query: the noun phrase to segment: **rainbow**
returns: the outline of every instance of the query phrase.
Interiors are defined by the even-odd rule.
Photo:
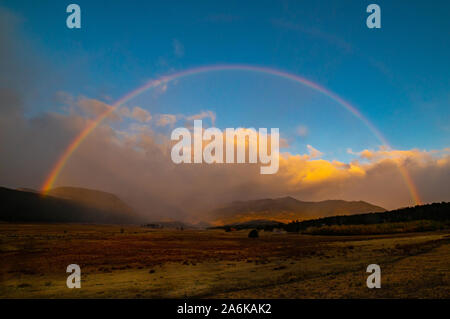
[[[383,145],[391,149],[387,141],[378,129],[352,105],[333,92],[320,85],[300,76],[271,68],[257,66],[236,64],[229,65],[217,65],[197,67],[151,80],[142,86],[124,96],[117,101],[106,111],[95,120],[90,122],[83,130],[68,146],[57,161],[43,184],[41,190],[43,194],[47,194],[54,184],[65,165],[71,156],[82,143],[99,124],[109,115],[125,103],[149,89],[154,88],[174,80],[203,73],[221,71],[247,71],[268,74],[290,80],[301,84],[325,95],[343,107],[364,123]],[[422,204],[416,187],[408,172],[403,166],[399,165],[399,169],[404,179],[410,193],[413,201],[417,205]]]

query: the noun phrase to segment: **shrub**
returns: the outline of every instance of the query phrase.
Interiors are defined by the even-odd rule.
[[[248,235],[249,238],[258,238],[259,236],[258,230],[254,229],[250,231]]]

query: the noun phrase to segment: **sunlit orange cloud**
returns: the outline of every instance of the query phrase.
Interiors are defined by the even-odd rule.
[[[423,152],[417,149],[407,150],[389,150],[382,147],[378,150],[369,150],[367,149],[357,153],[353,153],[359,155],[362,159],[366,159],[371,161],[388,158],[393,159],[401,160],[410,157],[418,157],[423,156]]]
[[[444,166],[448,164],[450,151],[448,148],[442,150],[422,151],[417,149],[407,150],[388,150],[382,147],[378,150],[369,150],[367,149],[357,153],[350,151],[349,152],[358,156],[359,158],[349,163],[345,163],[337,161],[315,160],[312,156],[316,150],[311,147],[312,150],[310,155],[293,155],[286,153],[281,159],[280,167],[282,168],[282,172],[286,177],[290,176],[290,180],[293,184],[298,183],[314,183],[329,180],[346,179],[344,178],[355,177],[361,178],[366,176],[366,172],[382,164],[386,165],[393,164],[405,166],[409,163],[416,165],[432,165]],[[367,163],[363,160],[369,160]]]
[[[284,176],[291,185],[302,185],[304,186],[317,184],[353,177],[364,177],[365,173],[365,168],[355,163],[346,164],[338,161],[329,161],[321,159],[310,159],[310,155],[298,155],[284,154],[280,160],[280,174]]]

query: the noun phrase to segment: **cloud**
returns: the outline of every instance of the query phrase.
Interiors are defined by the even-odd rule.
[[[214,112],[210,111],[202,111],[202,112],[190,116],[186,116],[185,118],[187,121],[202,120],[206,118],[209,118],[211,121],[212,126],[215,126],[216,116],[216,115]]]
[[[349,163],[345,163],[337,161],[315,160],[307,156],[285,154],[282,158],[279,175],[282,180],[287,181],[291,188],[288,192],[300,193],[312,199],[329,198],[339,198],[369,201],[388,208],[393,208],[412,204],[411,198],[405,178],[401,172],[400,167],[407,171],[417,188],[424,202],[450,200],[450,191],[441,187],[450,181],[450,157],[448,149],[427,151],[409,150],[386,150],[382,148],[376,151],[364,150],[358,159]],[[367,162],[366,158],[370,154],[371,161]]]
[[[85,98],[79,98],[76,104],[87,116],[94,119],[98,118],[107,112],[115,109],[111,106],[101,101],[95,99]],[[120,120],[120,118],[114,111],[108,114],[107,118],[111,121],[115,122]]]
[[[176,123],[177,119],[176,115],[170,114],[162,114],[158,116],[160,117],[159,118],[157,122],[157,126],[163,126],[161,127],[168,126],[172,126]]]
[[[316,149],[310,145],[307,145],[307,148],[310,155],[310,158],[317,158],[323,156],[323,153]]]
[[[177,39],[173,39],[172,46],[173,44],[174,55],[177,57],[183,57],[184,55],[184,47],[182,43],[178,40]]]
[[[121,107],[119,110],[119,114],[126,117],[131,118],[140,122],[144,122],[146,123],[151,121],[152,117],[150,113],[146,110],[137,106],[136,106],[131,110],[127,107]]]
[[[398,165],[402,166],[409,172],[425,202],[450,200],[450,191],[444,186],[450,183],[450,158],[448,150],[425,151],[411,150],[362,150],[355,160],[349,163],[319,159],[321,152],[310,146],[308,154],[281,153],[279,172],[274,175],[260,175],[260,164],[185,164],[175,165],[170,158],[171,142],[166,135],[159,134],[139,122],[132,124],[131,129],[125,132],[112,128],[106,123],[101,124],[72,155],[57,181],[57,185],[71,185],[99,189],[115,193],[151,219],[172,218],[194,221],[208,218],[206,212],[211,208],[230,201],[290,195],[305,200],[345,199],[350,200],[363,200],[389,208],[411,205],[411,197]],[[0,146],[3,151],[0,161],[0,174],[3,185],[14,187],[39,187],[66,147],[88,124],[88,119],[78,114],[62,114],[49,113],[31,118],[23,116],[2,117],[0,121]]]
[[[45,63],[36,63],[37,55],[26,40],[18,40],[23,38],[21,34],[21,25],[23,18],[0,6],[0,104],[0,111],[2,116],[5,113],[15,113],[22,112],[24,108],[28,108],[26,104],[30,99],[31,95],[36,93],[37,89],[35,82],[37,77],[42,74],[41,64],[45,69]],[[50,82],[49,77],[44,80]],[[49,72],[44,73],[47,77]]]
[[[408,170],[425,202],[449,200],[450,193],[444,186],[450,182],[450,159],[448,154],[423,151],[408,153],[400,159],[387,154],[367,163],[363,157],[349,163],[317,159],[318,152],[312,147],[310,154],[297,154],[283,153],[280,158],[280,166],[278,174],[261,176],[259,170],[260,164],[188,164],[174,165],[170,158],[171,143],[166,139],[159,140],[155,134],[144,130],[137,131],[127,143],[114,144],[110,142],[116,133],[112,131],[104,130],[95,133],[74,155],[58,182],[62,185],[81,185],[111,189],[118,193],[133,192],[133,196],[127,194],[128,198],[144,193],[165,203],[169,203],[183,211],[191,220],[205,218],[202,214],[208,208],[231,200],[283,196],[289,194],[305,200],[341,199],[352,200],[365,200],[389,208],[412,205],[411,196],[403,176],[399,170],[399,165]],[[143,199],[135,202],[142,212],[148,203]],[[108,158],[108,167],[101,166],[101,157]],[[92,177],[92,171],[96,172],[95,182]]]
[[[301,137],[306,137],[308,134],[308,129],[307,127],[303,125],[299,125],[296,129],[296,134]]]
[[[401,160],[408,157],[417,157],[423,155],[423,152],[417,149],[407,150],[391,150],[385,147],[380,147],[380,149],[375,151],[366,149],[360,152],[354,153],[353,154],[358,155],[363,159],[371,161],[375,161],[387,158],[392,159],[396,159]]]
[[[275,26],[290,30],[296,31],[314,38],[323,40],[333,46],[337,47],[342,50],[348,53],[352,53],[355,49],[350,43],[339,37],[333,34],[325,32],[318,28],[313,26],[307,25],[302,25],[297,23],[293,23],[289,21],[281,19],[274,19],[270,22]]]

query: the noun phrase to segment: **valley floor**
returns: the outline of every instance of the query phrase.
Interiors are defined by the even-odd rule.
[[[226,232],[219,230],[155,230],[138,227],[125,226],[49,224],[0,224],[0,298],[231,298],[450,298],[450,232],[438,232],[367,236],[315,236],[292,234],[280,234],[261,231],[259,238],[247,238],[248,231]],[[78,264],[81,268],[81,289],[68,289],[66,285],[66,267],[70,264]],[[370,264],[378,264],[381,268],[381,289],[368,289],[366,285],[366,267]]]

